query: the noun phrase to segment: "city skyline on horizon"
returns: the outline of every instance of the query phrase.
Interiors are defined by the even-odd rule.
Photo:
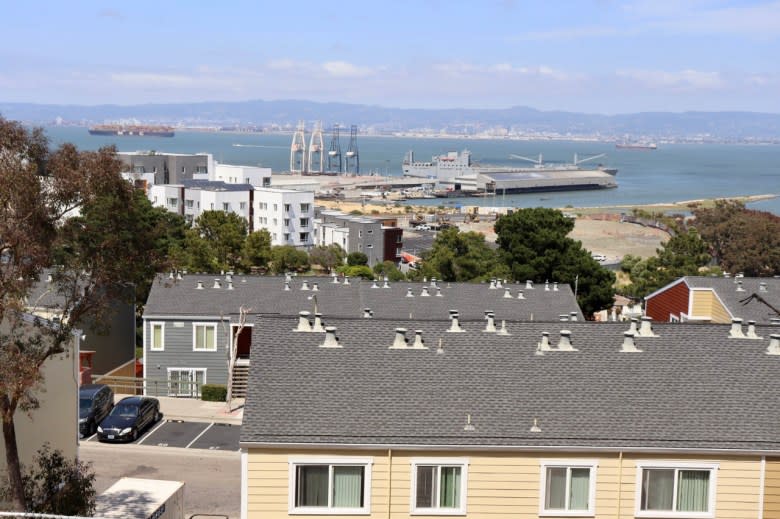
[[[421,109],[526,107],[596,114],[618,114],[655,111],[739,111],[780,113],[780,68],[774,58],[780,50],[780,1],[751,0],[629,1],[592,0],[565,5],[505,0],[482,4],[402,1],[391,6],[349,0],[327,4],[302,2],[298,13],[285,4],[257,6],[245,0],[221,6],[141,2],[113,7],[91,0],[71,6],[50,2],[46,9],[18,3],[5,6],[7,26],[0,38],[0,102],[85,105],[115,104],[122,105],[261,100],[302,100]],[[32,40],[30,34],[45,35]]]

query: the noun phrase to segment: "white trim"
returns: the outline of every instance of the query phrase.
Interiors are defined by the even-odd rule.
[[[241,488],[240,515],[241,519],[247,519],[248,515],[248,450],[242,448],[240,452],[241,464]]]
[[[208,322],[196,322],[198,321],[192,323],[192,352],[214,352],[218,351],[218,347],[217,328],[218,323]],[[201,326],[206,327],[210,327],[214,329],[214,347],[206,349],[200,349],[196,348],[196,344],[197,328]],[[204,339],[205,341],[205,334]]]
[[[216,320],[224,320],[232,316],[236,316],[239,314],[227,314],[222,316],[216,315],[200,315],[164,314],[150,314],[148,315],[144,314],[143,319],[151,320],[152,319],[174,321],[172,320],[188,321],[205,320],[203,319]]]
[[[595,516],[595,494],[598,460],[576,459],[546,459],[540,461],[540,469],[539,512],[539,516],[572,517],[591,517]],[[589,477],[589,483],[588,506],[587,510],[549,509],[545,509],[546,497],[545,492],[546,488],[547,468],[563,468],[567,469],[567,481],[566,500],[568,503],[569,495],[569,487],[571,468],[587,468],[590,470]]]
[[[678,518],[693,519],[697,518],[706,519],[715,518],[716,514],[717,474],[719,463],[673,462],[665,462],[661,460],[653,460],[649,461],[636,461],[635,497],[635,517],[644,518]],[[683,469],[709,471],[708,498],[708,512],[682,512],[673,510],[667,511],[660,511],[656,510],[648,511],[641,510],[641,504],[643,473],[645,469],[675,469],[673,499],[676,503],[678,476],[678,470]]]
[[[177,367],[166,367],[166,381],[168,384],[168,396],[171,397],[181,396],[186,397],[200,397],[200,393],[193,393],[193,384],[195,380],[194,372],[201,371],[203,372],[203,385],[207,384],[207,368]],[[187,392],[183,393],[178,393],[172,394],[170,384],[171,379],[169,374],[173,371],[184,371],[189,372],[189,375],[192,380],[187,383]]]
[[[165,321],[148,321],[151,335],[149,346],[149,352],[158,352],[165,351]],[[161,348],[154,348],[154,327],[158,325],[161,326]]]
[[[143,367],[143,396],[147,396],[147,389],[146,385],[147,377],[147,367],[149,359],[148,355],[147,346],[147,319],[143,317],[143,323],[142,332],[143,338],[142,337],[143,348],[143,359],[142,363]]]
[[[372,471],[374,457],[334,456],[288,456],[288,515],[370,515],[371,511]],[[299,507],[295,506],[296,492],[296,467],[307,465],[329,465],[328,499],[330,504],[326,507]],[[330,505],[332,497],[331,487],[334,466],[362,466],[364,470],[363,479],[363,506],[358,508],[337,508]]]
[[[468,470],[469,462],[469,458],[465,457],[453,457],[449,458],[435,457],[415,457],[410,460],[411,471],[410,478],[410,515],[421,516],[465,516],[467,512]],[[417,508],[416,504],[417,472],[417,467],[421,465],[424,466],[437,466],[437,478],[440,478],[440,471],[441,467],[450,467],[454,466],[461,468],[461,477],[460,502],[458,508],[442,508],[438,507],[428,508]]]
[[[712,290],[713,294],[718,301],[720,302],[721,306],[728,314],[731,319],[735,318],[736,317],[731,311],[729,307],[724,302],[720,297],[717,291],[714,288],[710,290]]]
[[[757,519],[763,519],[764,506],[765,496],[765,483],[766,461],[766,456],[761,456],[760,469],[759,495]]]

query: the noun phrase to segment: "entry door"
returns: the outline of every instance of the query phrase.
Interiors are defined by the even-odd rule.
[[[169,396],[190,397],[200,397],[200,390],[206,379],[206,369],[196,368],[169,368],[168,372],[169,390]]]

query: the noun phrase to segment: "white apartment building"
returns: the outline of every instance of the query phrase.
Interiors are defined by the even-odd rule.
[[[212,171],[209,173],[208,180],[215,181],[220,181],[231,184],[250,184],[256,187],[271,187],[272,172],[271,168],[223,164],[217,163]]]
[[[314,193],[310,191],[299,191],[290,189],[258,188],[254,191],[256,195],[254,220],[256,229],[265,228],[270,232],[273,245],[292,245],[298,247],[310,247],[314,241],[313,229],[314,209]]]

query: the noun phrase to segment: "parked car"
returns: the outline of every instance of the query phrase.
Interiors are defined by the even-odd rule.
[[[416,226],[416,230],[421,231],[430,231],[431,229],[431,227],[429,225],[425,224],[421,225]]]
[[[159,421],[162,417],[159,408],[159,401],[154,398],[138,396],[131,396],[122,399],[116,404],[111,412],[99,425],[97,431],[99,441],[135,441],[146,428]]]
[[[90,436],[96,431],[98,426],[104,418],[109,415],[114,405],[114,395],[113,390],[109,386],[101,384],[84,384],[79,389],[79,433],[84,436]]]
[[[592,254],[592,258],[599,262],[604,262],[608,259],[607,258],[605,255],[599,254],[594,254],[596,253]]]

